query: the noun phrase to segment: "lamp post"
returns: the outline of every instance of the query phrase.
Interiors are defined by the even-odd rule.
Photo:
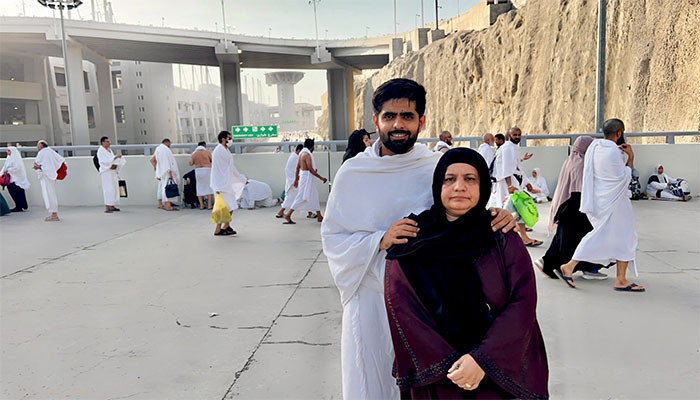
[[[223,34],[225,49],[227,52],[228,48],[227,38],[226,31],[226,24],[225,13],[224,0],[221,0],[222,16],[223,25],[222,23]]]
[[[317,3],[321,2],[319,1],[321,0],[310,0],[308,4],[312,4],[314,13],[315,28],[316,48],[317,59],[320,61],[320,48],[318,32],[317,11]]]
[[[606,41],[606,0],[599,0],[598,13],[598,29],[597,52],[597,64],[596,87],[596,100],[595,123],[595,132],[597,133],[601,132],[604,119],[604,104],[605,96],[604,92],[605,84],[605,63]]]
[[[69,118],[74,118],[76,114],[74,112],[71,99],[71,89],[69,68],[67,56],[67,47],[64,24],[63,10],[66,9],[70,10],[76,8],[82,4],[82,0],[37,0],[41,5],[53,9],[58,9],[60,13],[62,40],[62,49],[64,61],[64,70],[66,82],[68,104],[69,114]],[[74,123],[70,123],[71,137],[71,143],[75,145],[75,140]]]

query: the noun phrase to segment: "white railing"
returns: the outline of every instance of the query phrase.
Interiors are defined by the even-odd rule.
[[[245,149],[266,148],[274,148],[271,152],[291,152],[302,141],[286,141],[282,142],[234,142],[232,146],[233,153],[239,153],[249,152]],[[695,136],[700,137],[700,131],[675,131],[671,132],[625,132],[625,137],[664,137],[667,144],[674,144],[676,136]],[[568,139],[571,146],[579,136],[589,136],[594,134],[588,133],[580,134],[556,134],[522,135],[520,145],[522,147],[527,147],[528,141],[535,140]],[[151,155],[158,144],[127,144],[125,145],[111,145],[112,150],[126,150],[131,154]],[[79,145],[75,146],[50,146],[64,156],[83,155],[87,152],[97,150],[97,145]],[[318,151],[329,151],[333,152],[346,149],[347,140],[333,140],[331,141],[316,141],[315,144]],[[481,141],[482,137],[455,137],[452,142],[468,142],[470,148],[476,148]],[[180,149],[191,153],[197,147],[197,143],[172,143],[171,150]],[[23,154],[33,155],[37,151],[35,147],[22,147],[17,149]],[[424,143],[438,142],[438,138],[419,138],[417,142]],[[6,152],[7,147],[0,147],[0,153]],[[215,147],[216,143],[209,143],[206,147]]]

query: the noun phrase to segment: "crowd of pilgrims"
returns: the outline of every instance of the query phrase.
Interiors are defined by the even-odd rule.
[[[634,159],[632,147],[624,142],[624,123],[616,118],[604,122],[602,140],[587,136],[577,138],[560,172],[556,189],[552,195],[539,167],[526,174],[521,163],[533,155],[518,152],[522,131],[514,126],[505,134],[486,134],[478,151],[453,146],[451,132],[443,131],[433,150],[415,141],[425,122],[426,89],[409,79],[392,79],[379,86],[373,95],[374,121],[378,136],[374,141],[366,130],[352,132],[323,216],[313,179],[328,181],[318,173],[313,156],[314,142],[310,138],[296,148],[285,165],[285,200],[276,216],[292,226],[292,212],[300,209],[320,222],[323,248],[343,306],[341,349],[343,398],[548,398],[548,367],[545,343],[536,316],[535,269],[575,289],[574,272],[581,271],[596,279],[607,277],[598,270],[617,266],[614,289],[621,292],[643,292],[645,288],[626,279],[628,269],[636,275],[635,255],[637,238],[629,195]],[[230,150],[231,133],[222,131],[211,154],[201,142],[189,161],[196,168],[183,178],[194,187],[200,209],[211,208],[221,198],[230,213],[239,206],[244,190],[252,182],[236,170]],[[527,235],[529,230],[511,195],[521,191],[538,203],[552,201],[547,226],[554,237],[544,257],[533,263],[526,248],[543,244]],[[34,168],[38,172],[50,222],[59,220],[55,186],[64,159],[40,140]],[[119,211],[118,171],[125,164],[104,139],[95,161],[102,178],[106,212]],[[168,185],[181,180],[168,140],[157,148],[152,160],[158,182],[158,206],[172,211],[175,200]],[[24,193],[30,187],[18,148],[10,147],[2,172],[10,175],[6,185],[15,204],[14,212],[28,209]],[[647,195],[659,199],[689,200],[688,193],[673,191],[681,181],[668,177],[660,164],[648,180]],[[268,187],[247,189],[262,194],[244,199],[247,208],[272,197]],[[216,222],[215,236],[235,234],[229,222]]]

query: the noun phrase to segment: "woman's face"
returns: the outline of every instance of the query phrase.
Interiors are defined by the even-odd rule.
[[[441,200],[449,217],[459,217],[465,214],[479,202],[480,194],[480,185],[478,171],[471,165],[464,163],[456,163],[450,165],[447,169],[443,183],[441,195]]]
[[[659,166],[658,170],[658,174],[663,174],[664,172],[663,166]]]
[[[363,138],[363,141],[366,146],[367,147],[371,147],[372,143],[370,138],[369,135],[365,135]]]
[[[533,170],[532,172],[532,176],[533,178],[537,178],[537,171]]]

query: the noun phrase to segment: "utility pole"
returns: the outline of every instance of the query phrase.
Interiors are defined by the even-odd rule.
[[[597,53],[597,65],[596,88],[596,100],[595,123],[595,132],[600,133],[602,129],[602,125],[604,120],[605,84],[605,68],[606,38],[606,0],[599,0],[598,13],[598,30]]]
[[[425,26],[424,13],[424,0],[422,0],[420,1],[421,7],[421,27],[423,27]]]
[[[435,29],[438,30],[439,28],[439,21],[438,10],[439,6],[438,4],[438,0],[435,0]]]
[[[318,32],[317,12],[317,8],[316,6],[317,2],[320,2],[320,0],[310,0],[309,3],[313,5],[314,14],[316,42],[317,57],[320,62],[320,48]]]
[[[226,52],[228,50],[228,46],[226,34],[226,24],[225,13],[224,0],[221,0],[222,16],[223,25],[222,23],[223,32],[223,35],[225,47]]]
[[[396,0],[393,0],[393,4],[394,28],[394,36],[398,35],[397,34],[397,13]]]

